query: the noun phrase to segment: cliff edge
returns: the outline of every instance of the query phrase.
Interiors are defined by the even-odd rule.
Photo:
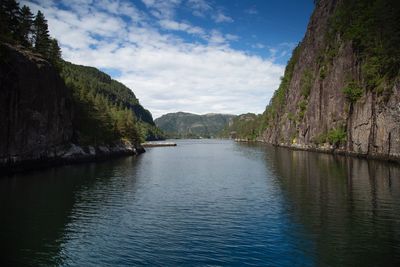
[[[321,0],[316,3],[316,7],[309,23],[305,37],[295,50],[286,68],[282,82],[263,115],[267,125],[260,136],[262,141],[273,144],[303,149],[310,149],[326,151],[337,151],[345,153],[396,160],[400,161],[400,83],[399,74],[400,50],[395,40],[400,40],[400,10],[398,1],[387,1],[357,0],[349,1]]]
[[[47,61],[38,55],[3,44],[1,44],[0,80],[0,163],[30,160],[40,158],[46,155],[51,151],[71,140],[73,132],[72,123],[72,105],[71,92],[65,87],[64,83],[53,66]]]
[[[84,161],[108,157],[116,155],[132,155],[145,151],[140,145],[123,140],[109,144],[79,145],[75,137],[77,130],[74,126],[74,104],[71,90],[66,86],[57,69],[41,56],[23,48],[6,44],[0,44],[0,170],[7,171],[69,162]]]

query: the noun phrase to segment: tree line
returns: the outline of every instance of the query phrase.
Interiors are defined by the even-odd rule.
[[[0,41],[14,45],[19,45],[25,48],[41,55],[52,62],[53,64],[58,65],[61,59],[61,50],[57,40],[51,37],[49,33],[47,20],[44,15],[40,10],[34,16],[29,7],[25,5],[20,7],[19,3],[14,0],[2,0],[0,3]]]
[[[51,37],[49,33],[47,20],[42,12],[38,11],[36,15],[32,13],[29,7],[25,5],[21,7],[15,0],[0,0],[0,43],[7,43],[15,47],[19,47],[32,52],[40,54],[55,66],[66,85],[72,91],[74,110],[74,126],[75,132],[74,137],[75,141],[82,144],[92,145],[109,144],[124,139],[135,143],[139,143],[145,140],[158,139],[163,137],[162,132],[155,126],[150,112],[142,107],[132,91],[106,74],[92,67],[80,66],[64,61],[61,56],[61,50],[56,39]]]
[[[61,65],[61,69],[60,73],[66,84],[72,91],[76,112],[74,124],[79,131],[77,138],[79,142],[87,144],[106,144],[123,139],[139,143],[145,140],[151,140],[163,138],[162,132],[155,126],[150,113],[142,107],[132,91],[124,85],[112,79],[106,74],[92,67],[82,66],[63,61]]]

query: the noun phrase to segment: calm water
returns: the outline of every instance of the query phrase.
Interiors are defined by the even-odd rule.
[[[13,264],[37,266],[55,265],[70,266],[125,266],[140,265],[163,266],[376,266],[400,266],[400,166],[386,163],[289,150],[262,145],[239,144],[228,141],[187,141],[179,141],[177,147],[151,148],[143,155],[94,164],[67,166],[0,179],[0,249],[2,266]]]

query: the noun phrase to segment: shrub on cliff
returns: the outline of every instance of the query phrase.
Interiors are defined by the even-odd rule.
[[[360,88],[356,82],[352,81],[344,88],[343,89],[342,91],[346,97],[347,100],[352,104],[356,102],[364,93],[364,91],[361,87]]]

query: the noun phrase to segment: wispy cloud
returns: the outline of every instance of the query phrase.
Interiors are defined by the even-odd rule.
[[[212,20],[217,23],[230,23],[234,21],[231,17],[225,14],[220,7],[213,7],[210,3],[205,0],[189,0],[185,3],[191,10],[193,15],[199,17],[211,17]]]
[[[156,17],[160,19],[170,19],[174,17],[176,9],[182,1],[180,0],[167,0],[169,1],[161,0],[142,0],[142,1],[150,11],[151,14]]]
[[[205,16],[207,12],[212,11],[213,9],[209,3],[204,0],[188,0],[187,2],[187,6],[192,10],[192,14],[199,17],[203,17]]]
[[[208,30],[193,25],[189,22],[178,22],[175,16],[176,8],[182,1],[165,1],[143,0],[148,10],[141,10],[130,2],[103,0],[109,3],[72,0],[63,2],[46,0],[41,2],[23,1],[35,11],[41,8],[48,20],[51,34],[60,41],[64,58],[75,63],[111,70],[118,74],[118,79],[132,89],[143,105],[157,117],[165,113],[181,110],[198,113],[217,112],[229,113],[262,112],[269,99],[279,84],[279,77],[283,74],[284,67],[269,59],[251,55],[246,52],[231,48],[230,43],[240,39],[236,35],[214,29]],[[203,42],[194,42],[179,35],[180,31],[203,38]],[[200,7],[200,0],[191,0],[199,5],[198,10],[207,10],[206,6]],[[165,10],[160,7],[168,2]]]
[[[253,6],[245,10],[244,11],[244,12],[250,15],[254,15],[258,14],[258,10],[257,10],[256,6]]]
[[[182,31],[186,32],[190,34],[199,35],[203,37],[206,35],[204,30],[202,28],[195,26],[192,25],[188,23],[182,23],[171,20],[160,20],[159,22],[161,27],[164,29],[178,31]]]
[[[222,13],[222,11],[218,11],[214,16],[213,14],[213,18],[215,22],[220,23],[225,22],[230,23],[234,21],[232,18]]]
[[[264,44],[260,43],[254,43],[256,44],[252,44],[252,48],[263,49],[266,47]]]

